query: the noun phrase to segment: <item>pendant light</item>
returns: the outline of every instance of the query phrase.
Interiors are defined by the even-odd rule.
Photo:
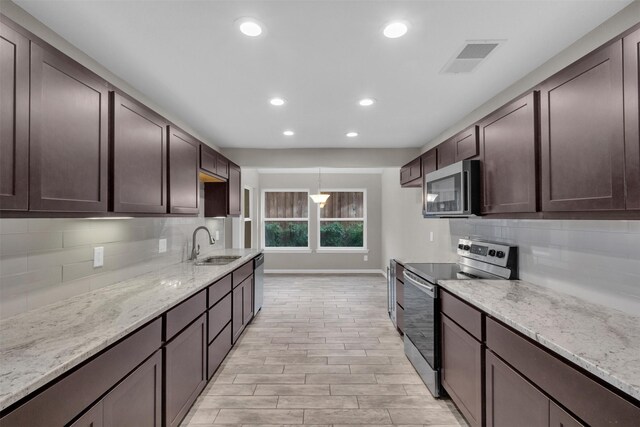
[[[326,202],[329,197],[329,194],[321,194],[321,170],[322,169],[318,168],[318,189],[317,194],[313,194],[309,196],[315,204],[316,203],[320,205],[320,209],[324,207]]]

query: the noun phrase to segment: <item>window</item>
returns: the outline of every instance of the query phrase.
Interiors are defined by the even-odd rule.
[[[330,195],[324,207],[319,208],[319,249],[334,248],[366,249],[366,190],[330,190],[321,192]]]
[[[309,246],[308,231],[309,227],[308,197],[308,191],[265,190],[263,193],[264,224],[263,245],[265,249],[272,248],[302,248],[307,249]]]

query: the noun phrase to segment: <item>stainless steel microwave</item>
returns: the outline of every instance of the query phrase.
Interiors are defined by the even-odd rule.
[[[460,217],[471,216],[479,214],[480,202],[480,160],[464,160],[425,175],[423,185],[423,217]]]

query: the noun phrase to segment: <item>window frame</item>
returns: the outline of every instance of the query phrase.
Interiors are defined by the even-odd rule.
[[[367,188],[321,188],[320,192],[363,192],[363,218],[321,218],[320,207],[318,203],[316,209],[317,215],[317,236],[316,253],[369,253],[368,244],[368,221]],[[336,221],[343,221],[348,222],[363,221],[363,247],[327,247],[321,246],[321,222],[325,222]]]
[[[310,218],[311,208],[309,199],[310,189],[304,188],[270,188],[261,190],[261,213],[260,217],[261,235],[261,247],[264,252],[275,253],[287,253],[291,252],[302,253],[311,253],[310,238]],[[306,218],[265,218],[266,194],[271,192],[293,192],[306,193],[308,206]],[[266,235],[265,228],[267,221],[298,222],[307,222],[307,247],[267,247],[265,239]]]

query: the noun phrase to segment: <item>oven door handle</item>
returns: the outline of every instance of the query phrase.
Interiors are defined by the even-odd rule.
[[[435,286],[430,286],[419,282],[414,274],[406,270],[405,269],[404,276],[405,280],[419,289],[431,297],[435,299]]]

